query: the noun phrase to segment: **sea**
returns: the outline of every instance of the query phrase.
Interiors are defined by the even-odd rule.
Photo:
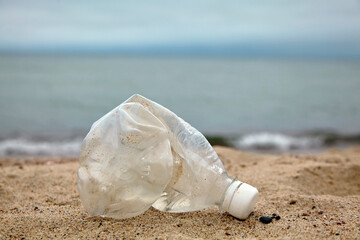
[[[131,56],[84,54],[79,55],[63,54],[0,54],[0,157],[35,156],[55,156],[74,157],[78,156],[82,140],[90,128],[92,123],[135,93],[140,94],[168,108],[207,136],[211,143],[231,146],[245,151],[275,153],[313,153],[332,147],[342,148],[360,144],[360,60],[319,59],[215,57],[177,56]]]

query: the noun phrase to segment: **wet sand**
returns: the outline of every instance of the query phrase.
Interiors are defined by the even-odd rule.
[[[117,239],[121,238],[152,239],[222,239],[255,238],[319,239],[323,238],[346,239],[360,239],[360,147],[343,150],[331,149],[324,153],[313,155],[265,155],[245,153],[227,147],[215,147],[231,178],[237,176],[242,180],[258,188],[260,197],[254,211],[246,221],[240,221],[225,213],[221,213],[216,207],[196,212],[176,214],[165,213],[152,209],[137,217],[123,220],[106,219],[88,216],[81,204],[76,186],[78,164],[77,159],[0,159],[0,239],[42,239],[54,238],[63,239]],[[272,216],[273,214],[281,216],[279,220],[274,220],[266,225],[258,220],[262,216]]]

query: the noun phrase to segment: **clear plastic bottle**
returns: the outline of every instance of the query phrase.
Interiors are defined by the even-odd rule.
[[[173,212],[184,212],[200,210],[215,205],[240,219],[246,219],[251,212],[257,199],[258,191],[249,185],[229,178],[219,157],[203,135],[169,110],[158,104],[139,95],[134,95],[126,101],[95,122],[83,142],[80,158],[80,166],[78,172],[78,188],[83,205],[90,215],[116,218],[120,219],[137,216],[152,206],[160,211]]]

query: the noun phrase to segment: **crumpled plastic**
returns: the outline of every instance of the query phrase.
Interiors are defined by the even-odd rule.
[[[223,185],[228,177],[221,161],[204,136],[198,131],[172,112],[164,107],[139,95],[134,95],[94,123],[84,140],[81,148],[80,165],[78,172],[78,188],[81,200],[87,212],[92,216],[110,217],[119,219],[137,216],[152,206],[162,211],[179,212],[199,210],[212,205],[222,197],[218,194],[228,187]],[[222,176],[223,181],[218,181],[218,176]]]

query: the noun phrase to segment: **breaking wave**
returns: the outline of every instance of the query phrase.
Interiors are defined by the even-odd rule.
[[[304,133],[300,135],[288,135],[280,133],[261,132],[259,133],[254,133],[242,135],[233,142],[234,147],[242,150],[265,151],[286,152],[290,152],[294,150],[310,150],[323,149],[329,147],[344,147],[349,146],[360,143],[360,135],[343,135],[335,133],[329,132],[316,132]]]
[[[264,132],[259,132],[240,135],[238,137],[214,136],[207,136],[208,141],[213,145],[221,145],[233,147],[244,151],[263,152],[277,153],[294,152],[302,152],[323,150],[329,147],[343,147],[360,144],[360,134],[352,135],[344,135],[331,132],[306,132],[296,135],[292,134]],[[84,132],[71,134],[64,134],[64,136],[58,136],[61,134],[43,136],[33,135],[0,136],[0,157],[9,157],[26,156],[35,157],[39,156],[54,157],[78,157],[83,137],[85,136]]]
[[[255,134],[251,134],[245,135],[239,138],[235,143],[236,147],[240,149],[248,149],[269,150],[273,149],[275,150],[286,151],[294,149],[299,149],[318,148],[322,146],[323,140],[319,137],[298,137],[292,136],[276,133],[257,133]]]
[[[0,142],[0,156],[48,156],[75,157],[79,155],[82,141],[81,139],[77,139],[62,141],[37,141],[31,140],[24,138],[15,138],[11,139],[5,139]]]

